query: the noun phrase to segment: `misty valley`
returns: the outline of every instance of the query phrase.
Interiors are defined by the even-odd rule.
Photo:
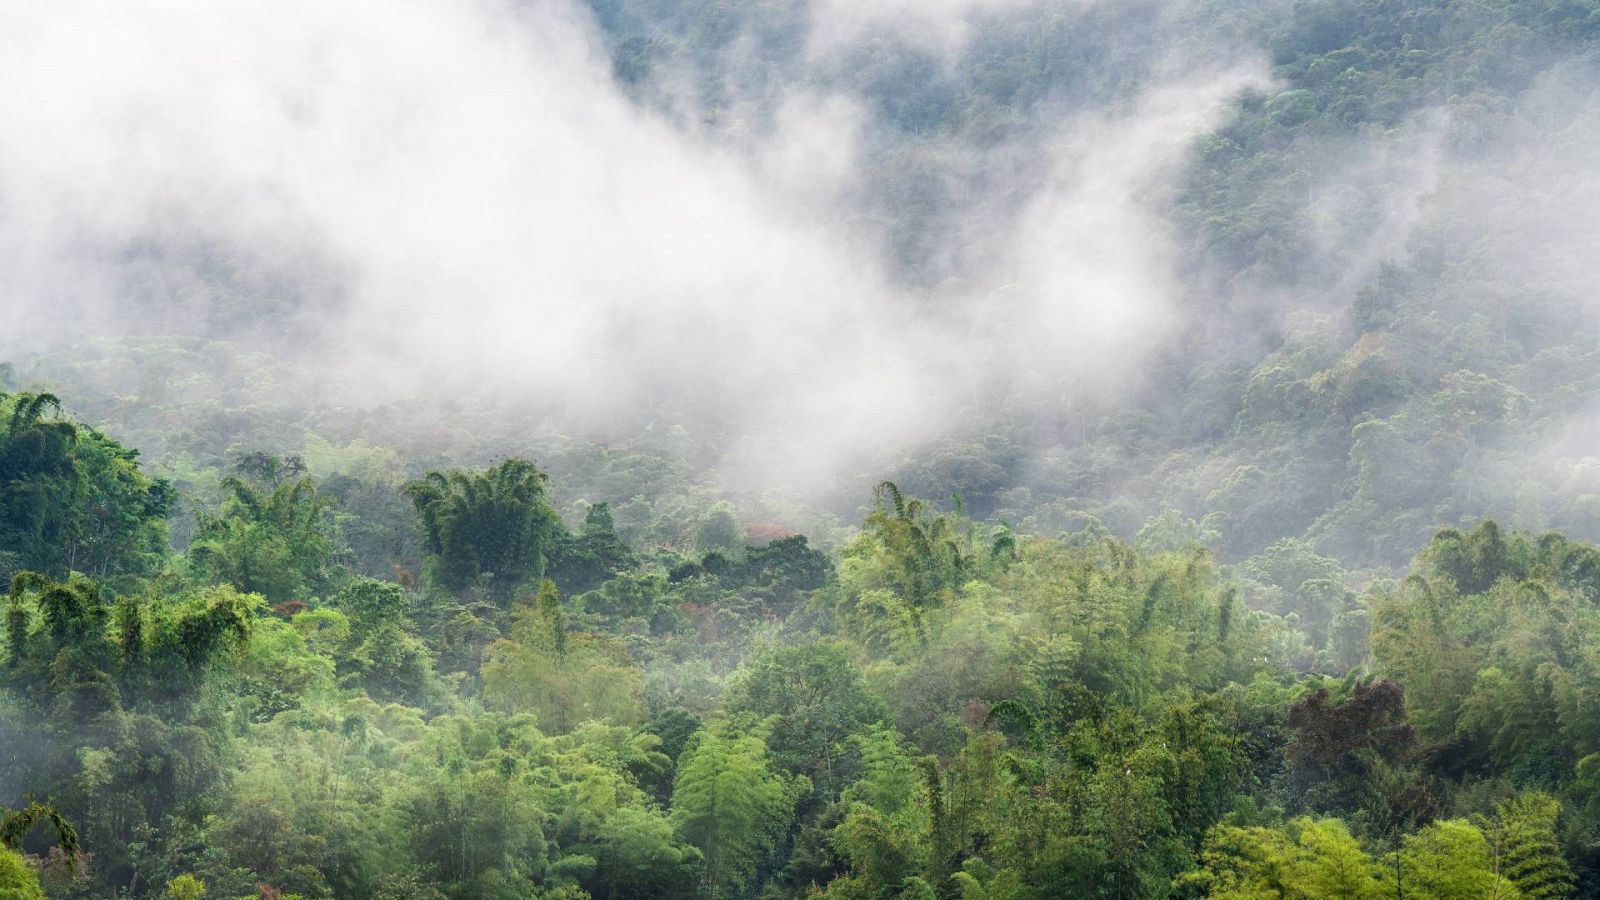
[[[1600,0],[396,0],[68,3],[0,3],[0,900],[1049,900],[1547,900],[1600,894]]]

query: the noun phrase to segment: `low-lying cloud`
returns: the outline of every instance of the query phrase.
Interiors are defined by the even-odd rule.
[[[398,1],[32,3],[0,12],[8,50],[0,67],[0,290],[8,307],[0,357],[122,331],[229,331],[270,343],[276,328],[294,336],[275,349],[376,399],[438,390],[539,403],[576,428],[659,414],[725,432],[740,477],[802,478],[824,473],[857,450],[926,438],[976,389],[1110,390],[1136,375],[1140,361],[1178,327],[1172,255],[1158,211],[1161,184],[1240,90],[1264,82],[1259,64],[1184,73],[1148,86],[1127,109],[1071,115],[1028,150],[1048,171],[1024,202],[1005,207],[973,201],[991,249],[934,305],[890,271],[880,232],[849,203],[869,114],[858,98],[824,90],[788,92],[771,129],[735,142],[702,133],[631,99],[618,84],[590,18],[572,4]],[[982,4],[941,4],[939,21],[957,22]],[[994,165],[992,149],[970,152],[970,166]]]

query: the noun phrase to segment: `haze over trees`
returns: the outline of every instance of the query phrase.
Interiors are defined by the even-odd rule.
[[[131,3],[87,13],[39,4],[0,15],[18,45],[0,63],[0,385],[0,900],[15,898],[1009,900],[1056,898],[1558,898],[1600,896],[1600,295],[1600,5],[1590,0],[1146,0],[891,2],[677,0],[432,5],[402,1],[219,10]]]

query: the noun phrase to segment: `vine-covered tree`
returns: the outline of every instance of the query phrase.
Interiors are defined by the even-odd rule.
[[[85,721],[100,713],[148,704],[184,703],[192,700],[211,663],[228,650],[249,639],[254,612],[249,599],[226,587],[208,589],[188,598],[143,600],[125,597],[114,604],[105,599],[98,585],[84,578],[61,583],[34,573],[21,573],[13,578],[6,609],[7,661],[5,680],[62,721]]]

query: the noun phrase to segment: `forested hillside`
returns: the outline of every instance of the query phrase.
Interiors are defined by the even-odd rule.
[[[977,335],[960,357],[939,360],[957,384],[927,384],[916,399],[856,381],[888,433],[826,409],[828,356],[800,345],[776,349],[799,367],[779,385],[699,359],[716,379],[679,394],[669,371],[639,398],[612,371],[671,358],[619,335],[608,365],[580,350],[567,396],[517,375],[515,361],[468,385],[448,374],[498,352],[489,336],[463,347],[433,340],[377,377],[337,365],[383,350],[383,334],[315,334],[320,308],[345,309],[351,300],[322,299],[323,273],[297,283],[251,246],[176,247],[123,273],[113,321],[88,318],[85,330],[19,328],[7,340],[11,388],[60,392],[81,416],[141,447],[178,485],[213,497],[230,447],[299,454],[341,474],[377,464],[408,477],[439,461],[481,464],[511,453],[535,457],[558,475],[564,502],[593,495],[638,505],[618,512],[627,529],[677,529],[683,509],[728,499],[751,519],[806,517],[807,528],[848,526],[870,486],[886,476],[941,503],[958,493],[969,512],[1047,535],[1097,523],[1130,540],[1155,520],[1238,561],[1291,536],[1349,564],[1397,570],[1443,525],[1466,527],[1484,515],[1600,540],[1593,420],[1600,324],[1594,301],[1597,183],[1591,156],[1598,120],[1595,5],[1557,0],[1310,2],[1072,3],[1056,9],[966,3],[964,42],[953,50],[864,12],[851,39],[817,47],[825,8],[794,3],[594,3],[592,12],[621,86],[722,153],[766,152],[793,95],[847,98],[857,108],[852,166],[842,185],[796,186],[785,202],[826,205],[839,227],[888,256],[887,278],[909,294],[898,327],[916,335],[934,319]],[[1030,270],[1005,254],[1032,196],[1050,193],[1061,128],[1117,140],[1155,94],[1238,57],[1266,67],[1134,191],[1138,206],[1060,198],[1098,226],[1151,225],[1127,240],[1163,249],[1139,265],[1172,269],[1155,326],[1145,298],[1067,248],[1061,254],[1104,290],[1039,302],[1143,309],[1126,334],[1114,313],[1066,319],[1056,347],[1012,346],[1019,323],[1050,316],[1047,308],[1007,307],[1018,282],[969,295],[982,270],[1026,280]],[[373,387],[412,379],[426,370],[449,392]],[[936,388],[953,403],[927,422],[919,405]],[[772,407],[788,408],[795,429],[774,430]],[[534,338],[551,325],[535,316],[516,328]],[[1072,164],[1102,165],[1093,153],[1072,149]],[[1134,365],[1095,351],[1107,341]],[[472,305],[453,326],[473,331]],[[983,356],[1017,356],[1011,369]]]
[[[6,602],[0,776],[10,800],[1,886],[14,896],[527,897],[1568,896],[1600,885],[1600,666],[1600,549],[1553,534],[1441,531],[1405,576],[1352,593],[1337,562],[1288,539],[1245,566],[1221,571],[1202,547],[1141,549],[1101,532],[1035,537],[944,513],[884,482],[855,536],[829,554],[799,536],[707,518],[688,547],[630,547],[604,502],[569,526],[550,504],[546,475],[520,458],[477,471],[437,471],[402,486],[418,537],[387,579],[369,577],[350,538],[372,529],[298,459],[247,454],[231,467],[220,503],[196,511],[194,537],[184,553],[150,552],[149,536],[165,532],[170,484],[141,474],[133,451],[55,414],[53,397],[9,395],[1,456],[12,579]],[[91,575],[60,554],[64,544],[97,563]]]
[[[768,0],[559,0],[289,3],[222,11],[183,3],[0,12],[18,52],[0,57],[0,355],[0,898],[491,900],[666,897],[1011,900],[1038,898],[1551,898],[1600,896],[1600,94],[1600,3],[1595,0]]]

